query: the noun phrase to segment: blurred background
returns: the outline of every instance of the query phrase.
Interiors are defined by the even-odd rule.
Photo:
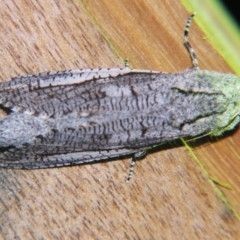
[[[221,0],[221,1],[223,5],[229,13],[230,17],[231,16],[238,26],[239,29],[240,27],[240,22],[239,9],[238,2],[236,1]]]
[[[197,12],[197,15],[194,20],[202,30],[204,33],[203,39],[206,39],[211,42],[214,47],[225,60],[235,73],[240,76],[240,70],[239,66],[240,60],[240,27],[239,8],[236,1],[218,0],[211,1],[207,0],[181,0],[186,9],[190,12]]]

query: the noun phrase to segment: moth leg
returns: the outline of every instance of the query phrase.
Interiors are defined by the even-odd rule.
[[[196,56],[194,50],[190,44],[188,40],[188,36],[190,28],[190,23],[191,25],[192,20],[196,13],[192,13],[190,17],[189,17],[185,26],[184,33],[184,44],[188,51],[190,55],[192,62],[194,68],[197,69],[199,68],[198,63],[197,57]]]
[[[125,68],[129,68],[129,60],[128,59],[124,59],[124,66]]]
[[[146,150],[142,151],[141,151],[134,154],[132,158],[129,170],[127,180],[126,178],[126,183],[130,183],[129,182],[133,174],[134,169],[137,159],[142,157],[146,154]]]

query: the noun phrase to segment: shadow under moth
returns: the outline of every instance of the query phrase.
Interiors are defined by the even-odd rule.
[[[190,24],[194,15],[193,13],[188,20],[184,32],[184,43],[190,54],[193,64],[193,68],[176,74],[145,70],[131,69],[127,67],[120,69],[84,69],[44,73],[17,77],[9,81],[0,83],[0,108],[5,114],[0,117],[0,168],[33,169],[58,167],[96,162],[132,154],[132,161],[127,180],[131,178],[135,161],[145,155],[147,151],[157,145],[181,138],[205,135],[219,135],[225,131],[233,128],[239,121],[239,104],[240,78],[235,75],[199,69],[197,59],[191,46],[188,41],[188,35]]]

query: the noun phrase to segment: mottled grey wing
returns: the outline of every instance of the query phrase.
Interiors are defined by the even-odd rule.
[[[7,116],[2,117],[0,124],[0,167],[15,168],[23,168],[28,169],[64,166],[92,162],[132,154],[140,150],[138,143],[134,141],[135,148],[132,148],[127,138],[135,138],[133,123],[138,121],[137,120],[129,107],[134,109],[135,102],[131,103],[133,92],[129,92],[130,86],[128,86],[130,78],[124,83],[117,84],[114,77],[123,70],[107,71],[98,70],[104,77],[95,76],[97,71],[81,70],[41,74],[15,78],[10,82],[0,83],[0,108],[6,112]],[[133,104],[125,109],[124,104]],[[141,133],[141,128],[136,130]],[[118,119],[122,114],[122,119]],[[123,97],[127,97],[125,101]]]
[[[114,131],[110,132],[104,134],[100,132],[95,132],[91,129],[101,126],[94,124],[86,130],[85,128],[79,129],[67,128],[51,129],[52,125],[56,125],[55,120],[47,121],[35,116],[31,116],[21,113],[12,113],[9,117],[4,119],[1,123],[0,128],[1,133],[0,142],[0,167],[7,168],[14,168],[31,169],[57,167],[88,163],[97,161],[110,159],[135,153],[146,149],[146,147],[141,148],[128,146],[128,142],[120,143],[119,140],[124,134],[114,133]],[[115,145],[119,143],[119,146]]]

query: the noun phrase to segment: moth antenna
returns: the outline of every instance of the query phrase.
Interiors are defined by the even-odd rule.
[[[126,183],[130,183],[129,182],[133,174],[134,169],[136,162],[136,160],[135,155],[134,155],[131,161],[130,168],[129,169],[128,176],[126,180]]]
[[[190,29],[190,25],[196,13],[194,12],[193,12],[190,17],[189,17],[185,26],[184,33],[184,44],[188,51],[190,55],[192,62],[194,68],[197,69],[199,68],[198,63],[197,57],[196,56],[194,50],[190,44],[188,40],[189,31]]]
[[[146,150],[142,150],[138,152],[133,155],[130,166],[127,179],[126,178],[126,183],[130,183],[129,182],[133,174],[134,169],[137,159],[142,157],[146,155]]]
[[[128,59],[124,59],[124,66],[125,68],[129,68],[129,60]]]

